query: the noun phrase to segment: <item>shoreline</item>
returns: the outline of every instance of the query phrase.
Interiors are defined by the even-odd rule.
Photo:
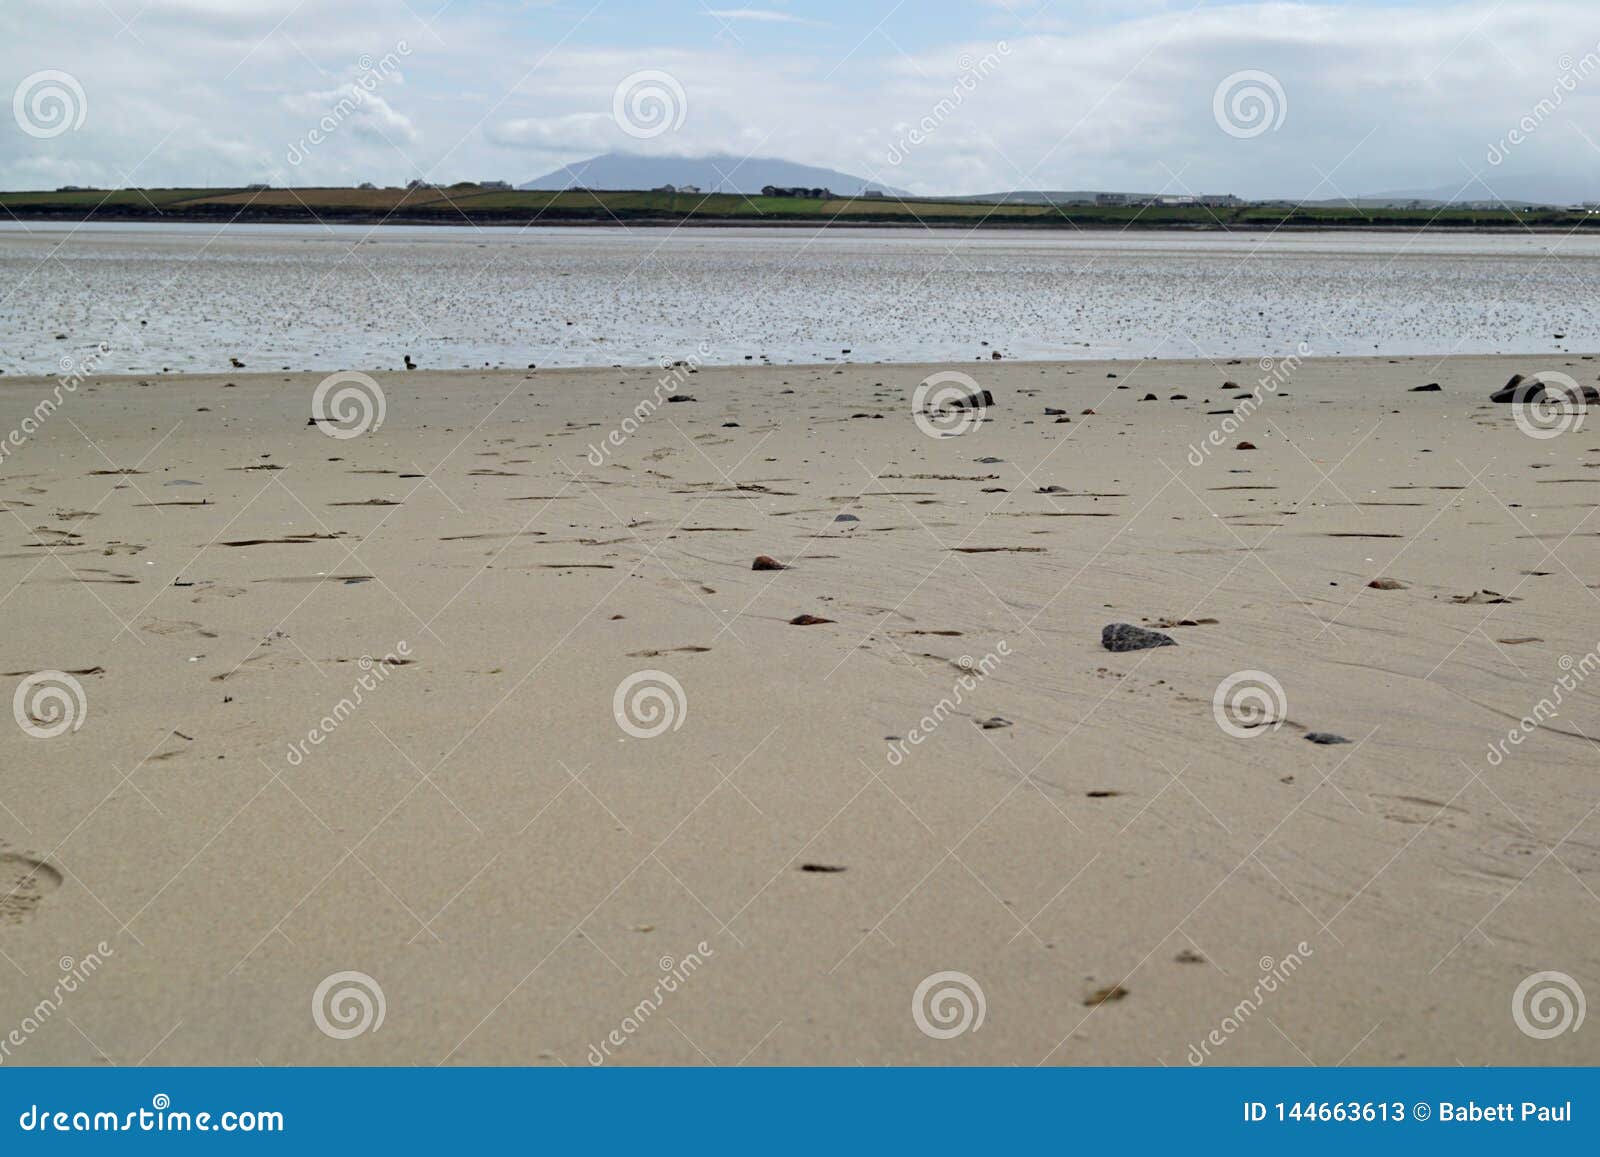
[[[1504,223],[1346,223],[1340,220],[1276,223],[1068,219],[1037,222],[966,216],[927,215],[913,222],[898,218],[870,219],[857,214],[849,218],[774,217],[735,219],[695,216],[632,216],[625,213],[585,215],[557,214],[505,215],[458,213],[385,215],[335,212],[299,213],[206,214],[144,213],[126,211],[81,213],[10,209],[6,219],[17,224],[147,224],[333,226],[447,226],[455,228],[521,228],[538,227],[676,229],[687,227],[737,230],[751,228],[841,230],[883,229],[930,232],[943,229],[1081,233],[1158,232],[1244,234],[1317,232],[1428,235],[1432,236],[1525,234],[1582,236],[1589,232],[1600,233],[1600,215],[1572,225],[1508,221]]]
[[[955,369],[979,379],[1004,367],[1025,367],[1042,371],[1058,370],[1071,376],[1094,370],[1131,372],[1141,367],[1178,372],[1212,370],[1249,379],[1254,373],[1270,373],[1271,367],[1260,364],[1269,359],[1274,365],[1292,359],[1299,366],[1369,368],[1418,364],[1440,367],[1452,364],[1589,361],[1600,362],[1600,351],[1512,352],[1456,354],[1393,354],[1302,356],[1293,353],[1173,359],[1142,358],[1035,359],[1012,357],[961,362],[945,361],[698,362],[694,371],[674,375],[684,384],[690,375],[765,374],[847,371],[881,371],[930,372]],[[318,378],[346,371],[413,380],[472,381],[519,378],[542,381],[557,376],[610,378],[618,373],[671,375],[677,361],[666,363],[652,362],[570,366],[447,368],[420,366],[412,372],[396,366],[338,365],[317,368],[119,372],[81,376],[80,384],[145,384],[192,385],[220,378],[239,382]],[[70,374],[29,374],[0,372],[0,387],[45,385],[59,382]],[[1504,384],[1503,379],[1486,388],[1486,394]],[[1532,366],[1515,372],[1532,373],[1539,367]]]

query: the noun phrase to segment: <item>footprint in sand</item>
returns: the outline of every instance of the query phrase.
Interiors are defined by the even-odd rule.
[[[15,853],[0,853],[0,925],[13,925],[20,924],[31,918],[44,897],[58,889],[64,880],[60,872],[45,862]]]

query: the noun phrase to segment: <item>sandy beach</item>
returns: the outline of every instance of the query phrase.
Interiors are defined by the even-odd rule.
[[[1489,394],[1516,372],[1556,371],[1593,384],[1600,364],[1577,354],[1516,357],[1113,363],[995,363],[381,373],[382,423],[357,433],[309,420],[321,373],[89,378],[73,387],[0,461],[5,688],[19,720],[0,731],[0,1033],[3,1064],[1193,1064],[1594,1064],[1595,1031],[1538,1039],[1512,1010],[1519,985],[1541,971],[1600,978],[1600,786],[1594,774],[1600,635],[1600,431],[1531,438]],[[912,400],[927,377],[968,373],[994,405],[918,422]],[[57,379],[0,377],[0,431],[19,431]],[[1164,631],[1177,645],[1113,654],[1100,641],[1113,622]],[[1260,404],[1237,416],[1238,396],[1276,372]]]

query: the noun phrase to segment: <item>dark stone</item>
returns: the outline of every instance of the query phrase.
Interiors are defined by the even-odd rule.
[[[665,399],[669,403],[677,403],[694,402],[698,400],[692,396],[684,394],[675,394]]]
[[[1442,388],[1439,383],[1430,383],[1412,388],[1409,392],[1441,392]]]
[[[840,514],[833,520],[836,522],[858,522],[860,521],[858,517],[850,514]]]
[[[1003,718],[1004,717],[994,716],[989,718],[977,721],[979,726],[984,730],[1007,728],[1012,726],[1012,722]]]
[[[788,567],[769,556],[761,555],[754,559],[751,570],[756,571],[780,571],[788,569]]]
[[[1235,450],[1248,450],[1252,451],[1258,448],[1252,443],[1248,441],[1241,441],[1235,445]]]
[[[789,621],[791,625],[804,626],[826,624],[834,622],[833,620],[808,614],[802,614],[793,618]]]
[[[1520,402],[1525,404],[1557,397],[1570,396],[1571,391],[1562,386],[1553,387],[1536,378],[1529,379],[1517,374],[1500,390],[1491,395],[1490,400],[1497,403]],[[1579,385],[1578,390],[1585,402],[1600,401],[1600,390],[1593,386]]]
[[[1490,395],[1490,401],[1495,403],[1532,402],[1542,400],[1545,390],[1543,383],[1536,380],[1525,379],[1522,375],[1516,374],[1499,390]]]
[[[1332,733],[1312,732],[1305,735],[1305,739],[1315,744],[1324,745],[1344,744],[1352,742],[1345,737]]]
[[[1044,416],[1060,416],[1068,413],[1064,409],[1051,407],[1045,407],[1044,412]]]
[[[991,391],[985,389],[964,399],[955,399],[945,404],[947,408],[953,409],[974,408],[985,408],[995,405]]]
[[[1164,646],[1176,646],[1177,642],[1168,635],[1125,623],[1115,623],[1103,627],[1101,641],[1104,648],[1113,652],[1126,652]]]

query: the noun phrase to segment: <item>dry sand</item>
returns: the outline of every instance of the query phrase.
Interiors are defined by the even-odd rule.
[[[912,421],[909,399],[929,366],[702,369],[598,467],[584,457],[656,386],[659,370],[380,375],[388,410],[381,428],[344,440],[305,423],[318,374],[87,381],[2,463],[5,693],[39,670],[73,671],[87,706],[65,734],[41,740],[6,721],[0,806],[0,1038],[19,1025],[3,1063],[585,1064],[613,1031],[610,1064],[1177,1064],[1216,1029],[1211,1063],[1596,1063],[1600,1033],[1536,1040],[1517,1028],[1512,994],[1529,974],[1553,969],[1600,994],[1600,832],[1596,692],[1575,667],[1559,713],[1495,763],[1487,754],[1600,639],[1600,429],[1532,439],[1486,397],[1514,371],[1559,370],[1591,382],[1600,362],[1552,357],[1310,361],[1198,467],[1186,460],[1256,364],[968,364],[997,402],[971,433],[935,440]],[[342,971],[364,972],[383,993],[383,1023],[346,1040],[319,1031],[311,1008],[319,983]],[[919,1030],[912,997],[927,976],[960,971],[982,995],[983,1023],[945,1040]],[[1266,672],[1284,688],[1279,724],[1232,736],[1213,717],[1218,683],[1239,671]],[[632,738],[612,714],[618,685],[639,670],[665,671],[684,694],[664,735]],[[1115,655],[1099,645],[1104,624],[1215,619],[1169,629],[1179,646]],[[0,428],[15,428],[53,382],[4,379]],[[98,970],[57,999],[59,977],[95,953]],[[1486,588],[1516,601],[1455,603]],[[961,690],[963,656],[985,673]],[[752,571],[763,553],[791,569]]]

